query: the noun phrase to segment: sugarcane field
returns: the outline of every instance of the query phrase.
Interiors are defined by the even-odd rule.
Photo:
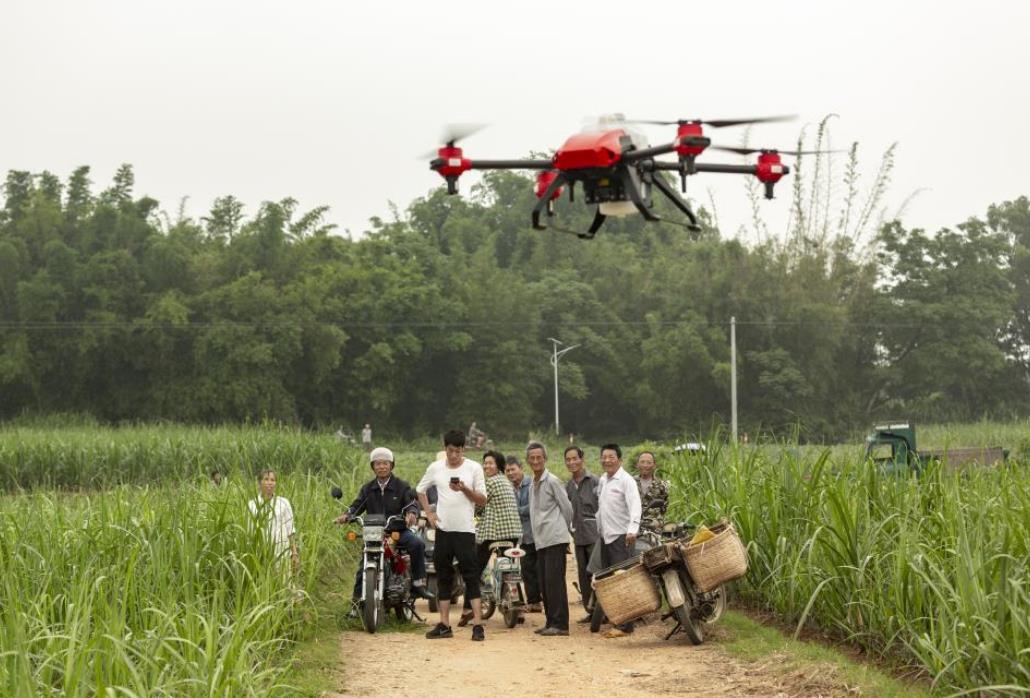
[[[910,3],[573,3],[239,3],[11,0],[0,24],[0,92],[6,96],[0,155],[0,698],[466,697],[507,694],[545,697],[982,698],[1030,696],[1030,193],[1026,170],[1030,4],[989,0],[973,5]]]

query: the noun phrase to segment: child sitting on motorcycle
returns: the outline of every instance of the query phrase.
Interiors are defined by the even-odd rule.
[[[403,522],[394,519],[388,530],[401,532],[397,546],[408,553],[411,560],[413,595],[426,599],[434,598],[425,588],[426,573],[425,542],[408,528],[416,523],[418,507],[417,495],[412,487],[405,481],[393,476],[394,456],[390,448],[378,447],[370,452],[370,463],[376,477],[363,486],[354,501],[343,514],[333,521],[337,524],[343,524],[362,513],[377,514],[387,517],[403,515]],[[359,565],[356,576],[352,599],[357,602],[361,593],[362,570]]]

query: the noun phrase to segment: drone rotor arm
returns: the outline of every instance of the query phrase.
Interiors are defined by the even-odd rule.
[[[674,152],[680,143],[674,142],[652,147],[636,150],[631,150],[623,154],[621,159],[625,162],[630,163],[652,158]]]
[[[554,164],[552,160],[536,160],[524,159],[522,160],[470,160],[470,169],[483,170],[549,170],[554,168]]]

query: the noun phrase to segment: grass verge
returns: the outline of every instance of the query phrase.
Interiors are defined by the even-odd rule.
[[[822,644],[793,639],[776,628],[762,623],[739,611],[728,611],[719,622],[720,635],[719,646],[735,657],[752,662],[764,662],[774,671],[808,680],[832,678],[834,683],[842,684],[858,695],[876,696],[880,698],[919,698],[933,695],[925,686],[893,677],[878,668],[867,663],[853,660],[834,648]]]

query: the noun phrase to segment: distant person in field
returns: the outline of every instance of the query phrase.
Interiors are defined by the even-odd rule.
[[[569,636],[569,612],[566,582],[566,561],[573,515],[572,505],[561,481],[546,469],[547,457],[546,449],[541,443],[532,442],[527,446],[526,459],[533,473],[529,496],[530,518],[537,555],[537,567],[543,599],[545,616],[545,627],[536,631],[541,636]]]
[[[210,472],[210,479],[213,485],[217,487],[221,485],[223,481],[223,477],[221,473],[218,469],[215,469]]]
[[[409,553],[411,563],[413,595],[427,599],[433,598],[425,588],[426,576],[425,542],[409,529],[416,524],[417,495],[407,482],[393,475],[395,464],[393,452],[389,448],[379,447],[371,451],[369,458],[375,477],[364,485],[346,511],[333,521],[337,524],[343,524],[364,513],[387,517],[398,516],[403,518],[391,522],[386,531],[401,533],[396,545]],[[357,616],[357,603],[360,599],[363,569],[359,565],[352,594],[352,615]]]
[[[636,468],[639,474],[634,477],[640,495],[642,512],[641,517],[641,528],[660,535],[665,522],[669,496],[669,482],[656,477],[655,473],[658,466],[653,452],[645,451],[639,454],[636,461]]]
[[[584,460],[584,453],[580,447],[572,445],[566,448],[564,454],[565,464],[571,476],[565,487],[573,509],[573,538],[575,548],[579,588],[584,606],[588,607],[592,591],[592,574],[587,570],[592,550],[597,541],[597,512],[598,504],[597,495],[598,479],[587,470]],[[590,613],[578,621],[582,623],[591,622]]]
[[[480,578],[489,563],[492,554],[491,545],[500,542],[507,542],[516,545],[522,534],[522,526],[514,491],[510,483],[500,470],[505,465],[505,459],[502,453],[491,450],[484,454],[482,464],[485,478],[487,493],[487,504],[482,508],[476,530],[477,558]],[[457,625],[464,627],[473,617],[469,600],[466,595],[465,609]],[[497,555],[503,555],[503,550],[498,550]]]
[[[293,510],[288,498],[276,496],[277,476],[274,469],[264,469],[258,474],[259,494],[258,498],[248,501],[248,508],[252,517],[264,530],[273,548],[277,561],[282,560],[289,554],[291,562],[291,568],[295,573],[299,567],[299,554],[296,539]]]
[[[600,479],[598,489],[598,521],[601,550],[601,567],[606,568],[629,559],[634,553],[634,547],[639,532],[641,517],[641,500],[636,482],[622,467],[622,452],[618,444],[610,443],[601,447],[601,462],[604,473]],[[605,637],[619,637],[633,632],[633,622],[628,622],[609,631]]]
[[[370,424],[366,422],[361,432],[361,439],[364,450],[371,453],[372,447],[372,432]]]
[[[487,491],[483,469],[480,464],[465,457],[465,432],[453,429],[444,435],[445,459],[431,463],[416,488],[421,506],[429,522],[436,530],[434,553],[434,562],[438,577],[438,601],[440,620],[425,636],[429,639],[453,638],[453,632],[449,624],[450,600],[452,595],[454,570],[453,560],[457,559],[459,570],[465,584],[465,594],[470,599],[473,616],[472,641],[485,640],[485,632],[481,622],[479,571],[476,548],[475,507],[487,505]],[[431,511],[426,493],[433,484],[437,488],[438,499],[435,511]]]
[[[531,485],[531,478],[526,477],[521,462],[517,456],[509,455],[506,459],[505,474],[514,488],[522,529],[521,546],[525,552],[521,565],[521,569],[525,586],[527,601],[526,612],[539,614],[542,610],[542,599],[539,580],[536,548],[533,537],[529,506],[529,489]]]

